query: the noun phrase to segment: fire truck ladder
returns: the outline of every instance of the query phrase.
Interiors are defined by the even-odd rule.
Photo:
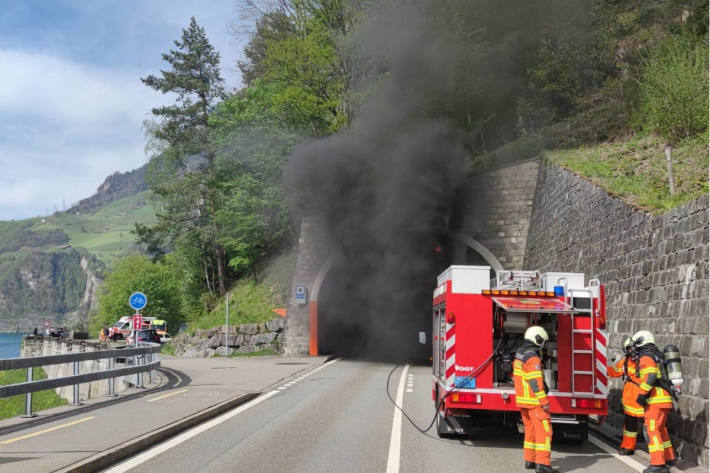
[[[595,360],[595,349],[593,312],[594,308],[593,300],[594,294],[591,289],[574,289],[575,295],[581,292],[589,295],[590,306],[589,309],[584,309],[574,308],[578,312],[589,313],[589,329],[581,328],[575,328],[575,312],[571,313],[571,318],[572,334],[571,341],[572,355],[571,359],[572,371],[571,385],[573,394],[591,395],[594,399],[596,381],[594,372]],[[586,375],[591,376],[591,391],[577,391],[575,387],[575,379],[576,375]],[[588,341],[589,348],[577,348],[575,341],[575,334],[584,334],[584,339],[582,343],[586,346]],[[590,363],[588,367],[586,363],[578,368],[575,364],[580,362],[577,355],[590,355]],[[565,286],[565,293],[568,294],[570,306],[574,300],[570,290],[569,294]]]
[[[595,397],[594,393],[596,382],[594,374],[594,360],[595,356],[594,351],[594,303],[593,299],[594,295],[593,291],[589,289],[575,289],[575,293],[582,292],[589,295],[589,309],[575,309],[579,312],[589,312],[589,328],[575,328],[574,318],[575,314],[571,313],[572,331],[572,394],[590,394]],[[574,379],[576,375],[584,375],[591,376],[590,391],[576,391]],[[590,358],[589,365],[582,363],[583,366],[577,366],[580,362],[577,355],[589,355]],[[579,340],[583,347],[577,348],[575,341],[575,333],[583,334],[583,340]],[[570,295],[571,303],[573,300],[571,293]],[[585,313],[582,317],[588,317]],[[589,348],[586,348],[588,342]]]

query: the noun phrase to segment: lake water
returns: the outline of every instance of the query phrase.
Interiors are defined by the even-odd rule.
[[[0,359],[9,358],[15,358],[20,356],[22,338],[25,334],[17,333],[0,333]]]

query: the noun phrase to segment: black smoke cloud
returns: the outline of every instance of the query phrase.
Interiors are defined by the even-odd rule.
[[[460,117],[477,113],[465,96],[478,87],[476,81],[496,81],[495,93],[503,98],[507,90],[519,86],[512,55],[488,54],[479,74],[472,74],[472,51],[458,38],[452,35],[448,24],[428,2],[407,2],[407,8],[397,2],[376,12],[358,34],[362,57],[381,75],[368,79],[377,84],[348,131],[298,147],[287,164],[287,182],[304,214],[324,215],[336,261],[320,292],[319,341],[321,352],[384,359],[406,359],[422,352],[417,343],[417,331],[431,332],[431,298],[438,273],[451,263],[445,253],[455,196],[465,177],[469,151]],[[464,8],[461,13],[476,14]],[[485,14],[499,18],[490,10]]]

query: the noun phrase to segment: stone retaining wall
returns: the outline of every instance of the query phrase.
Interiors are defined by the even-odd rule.
[[[176,356],[191,357],[208,357],[218,354],[225,355],[225,337],[230,348],[228,353],[249,353],[271,349],[280,351],[284,335],[285,319],[280,317],[266,322],[237,325],[230,325],[225,332],[225,325],[207,330],[196,330],[194,335],[184,333],[174,338],[173,344]]]
[[[527,237],[536,185],[539,160],[531,160],[471,176],[461,195],[460,222],[456,222],[457,231],[478,241],[496,256],[505,269],[520,269],[523,265]],[[462,264],[466,259],[457,256],[457,264]]]
[[[659,216],[655,216],[635,209],[584,179],[568,171],[549,164],[541,164],[539,173],[525,255],[525,268],[546,271],[578,271],[586,273],[587,278],[598,278],[606,287],[610,360],[621,357],[620,346],[625,337],[643,329],[654,331],[659,348],[671,342],[680,348],[685,382],[678,405],[679,410],[671,415],[668,426],[675,447],[682,458],[708,466],[708,357],[709,347],[708,286],[708,196],[703,197]],[[622,419],[619,409],[620,380],[613,380],[611,384],[609,424],[619,433]]]

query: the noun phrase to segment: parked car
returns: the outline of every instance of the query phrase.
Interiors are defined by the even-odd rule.
[[[161,343],[161,338],[157,331],[153,329],[143,329],[138,331],[138,342],[144,342]],[[127,339],[127,344],[130,345],[136,342],[135,341],[132,333]]]

